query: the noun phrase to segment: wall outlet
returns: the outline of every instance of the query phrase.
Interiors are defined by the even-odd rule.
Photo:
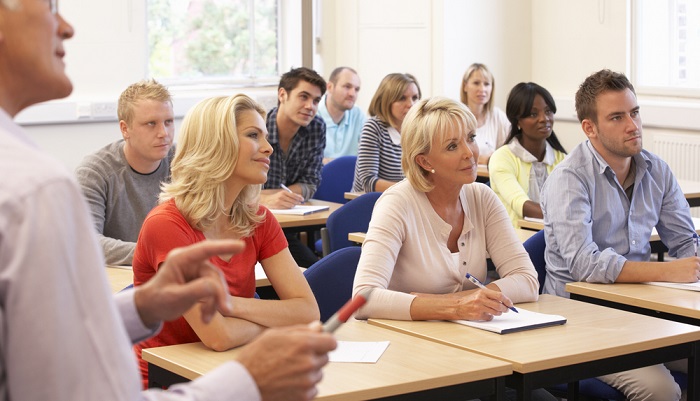
[[[116,102],[93,102],[90,107],[91,111],[91,118],[103,119],[107,118],[116,119],[117,117],[117,106]]]

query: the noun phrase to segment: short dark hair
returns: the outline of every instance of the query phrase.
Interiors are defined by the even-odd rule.
[[[521,136],[522,132],[518,127],[518,121],[522,118],[527,117],[530,113],[536,95],[540,95],[553,113],[556,113],[556,104],[550,92],[543,87],[533,82],[521,82],[512,88],[508,97],[506,107],[506,115],[511,125],[510,133],[505,143],[509,143],[513,138]],[[561,144],[553,131],[546,141],[555,149],[564,153],[567,153]]]
[[[577,116],[580,122],[587,118],[597,125],[597,113],[596,100],[597,96],[606,91],[622,91],[629,88],[636,97],[636,93],[633,86],[624,74],[612,71],[608,69],[603,69],[587,77],[580,86],[575,96],[575,107],[577,112]]]
[[[289,94],[297,87],[300,81],[305,81],[319,88],[321,92],[321,95],[324,95],[326,90],[326,81],[315,71],[306,67],[292,68],[290,71],[282,75],[279,84],[278,89],[283,88]]]
[[[345,66],[341,66],[336,68],[331,72],[329,79],[329,82],[331,82],[336,85],[338,78],[339,74],[345,70],[347,70],[351,71],[351,72],[356,75],[360,75],[353,68]]]

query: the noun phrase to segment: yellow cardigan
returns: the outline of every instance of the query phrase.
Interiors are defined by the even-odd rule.
[[[489,175],[490,185],[507,210],[512,223],[514,227],[518,227],[517,221],[523,218],[523,205],[529,199],[528,195],[530,174],[532,163],[524,161],[515,155],[510,148],[510,144],[506,144],[495,151],[492,155],[489,161]],[[565,158],[566,154],[562,152],[555,150],[547,143],[548,150],[554,151],[554,163],[547,165],[548,175],[553,170],[555,166]]]

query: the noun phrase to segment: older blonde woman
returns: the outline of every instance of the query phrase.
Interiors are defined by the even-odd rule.
[[[401,128],[403,120],[410,109],[421,97],[421,92],[416,78],[410,74],[393,73],[386,76],[381,82],[371,101],[369,109],[370,118],[364,124],[360,139],[353,188],[354,192],[382,192],[400,180],[404,178],[401,166]]]
[[[225,350],[246,343],[269,327],[311,322],[319,319],[319,311],[314,296],[289,251],[283,232],[273,215],[258,202],[261,185],[266,181],[272,148],[267,141],[264,109],[246,95],[206,99],[193,107],[183,121],[173,162],[171,183],[163,185],[159,205],[151,211],[144,222],[136,247],[133,264],[135,286],[144,283],[154,275],[170,250],[207,239],[241,239],[246,245],[242,253],[235,255],[220,255],[209,260],[224,272],[233,300],[233,313],[229,316],[216,315],[208,324],[203,324],[198,307],[191,309],[178,320],[166,323],[158,335],[136,346],[144,380],[147,376],[146,364],[140,357],[142,348],[200,341],[214,350]],[[255,263],[260,261],[280,300],[255,300]]]
[[[489,320],[505,312],[514,303],[538,300],[538,284],[536,271],[511,225],[505,209],[495,194],[485,185],[476,182],[478,151],[474,138],[476,120],[463,104],[446,98],[437,97],[421,101],[413,107],[404,121],[402,129],[402,165],[407,178],[384,192],[375,206],[355,279],[353,292],[357,293],[368,287],[373,289],[372,299],[359,311],[358,318],[385,318],[403,320],[463,319],[474,320]],[[468,273],[485,282],[487,273],[486,260],[489,253],[501,278],[488,284],[486,289],[478,289],[464,276]]]
[[[462,103],[466,105],[476,118],[476,142],[479,148],[479,164],[488,164],[491,154],[498,148],[505,144],[510,127],[510,123],[505,113],[499,108],[494,106],[494,98],[495,80],[493,75],[484,64],[474,63],[468,67],[463,76],[460,96]]]

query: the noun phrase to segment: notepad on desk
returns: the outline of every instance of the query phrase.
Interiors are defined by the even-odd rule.
[[[290,209],[269,209],[273,214],[286,215],[306,215],[317,212],[328,210],[330,206],[324,205],[297,205]]]
[[[565,324],[567,320],[564,316],[540,313],[518,308],[519,313],[511,312],[506,313],[499,316],[494,316],[493,320],[485,321],[453,320],[456,323],[497,333],[503,334],[557,325]]]
[[[689,283],[683,283],[661,282],[646,282],[646,284],[665,287],[687,290],[696,291],[700,291],[700,280],[699,282]]]

